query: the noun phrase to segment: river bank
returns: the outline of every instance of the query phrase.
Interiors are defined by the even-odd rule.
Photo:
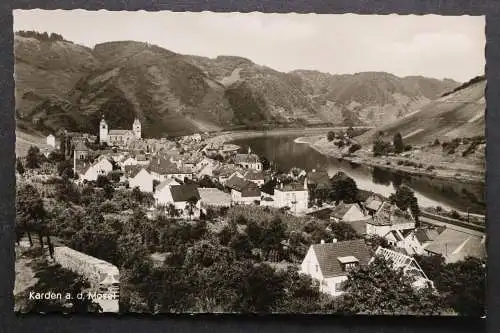
[[[415,176],[426,176],[432,179],[438,179],[450,181],[457,181],[462,183],[477,184],[485,184],[485,172],[478,166],[466,165],[455,165],[448,163],[426,163],[422,160],[421,167],[409,166],[402,164],[406,162],[409,163],[421,162],[416,160],[397,156],[388,156],[374,157],[371,152],[364,150],[360,150],[352,155],[348,156],[344,154],[334,145],[326,139],[325,135],[315,135],[296,138],[294,142],[306,144],[313,149],[324,155],[348,161],[354,163],[378,168],[387,170],[400,172]],[[427,169],[432,166],[432,170]]]
[[[344,131],[349,127],[320,127],[316,128],[283,128],[268,130],[256,130],[234,131],[221,132],[207,139],[207,143],[214,144],[223,144],[231,141],[269,136],[290,136],[299,135],[304,137],[308,137],[324,135],[330,131],[338,131],[342,130]],[[354,127],[354,129],[368,129],[371,127]]]

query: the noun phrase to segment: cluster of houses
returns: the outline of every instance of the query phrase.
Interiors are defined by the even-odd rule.
[[[74,147],[73,161],[78,183],[97,181],[99,176],[106,176],[117,171],[121,176],[120,182],[128,183],[129,188],[137,187],[140,191],[153,194],[156,209],[171,209],[176,206],[175,215],[181,217],[189,216],[195,218],[208,206],[229,206],[237,204],[248,204],[290,209],[294,213],[300,214],[307,211],[309,199],[308,179],[284,183],[278,180],[276,186],[266,190],[262,189],[263,184],[274,176],[264,170],[260,158],[249,149],[247,153],[238,153],[238,146],[225,144],[217,146],[211,143],[196,151],[186,146],[188,153],[181,153],[177,147],[155,153],[133,152],[122,150],[118,152],[104,152],[96,157],[91,155],[94,153],[84,142],[78,141]],[[209,179],[218,187],[206,188],[198,186],[195,180]],[[200,143],[199,137],[190,137],[181,141],[188,145]],[[195,203],[188,212],[185,208],[190,200]],[[217,202],[212,201],[214,197],[220,198]]]
[[[77,183],[96,181],[102,175],[119,174],[121,183],[126,183],[130,189],[137,188],[142,192],[151,194],[154,199],[153,211],[167,213],[173,217],[196,219],[210,207],[229,207],[235,205],[254,205],[285,209],[291,214],[306,215],[336,223],[346,222],[361,236],[366,238],[377,236],[386,240],[394,250],[379,248],[375,254],[390,260],[396,268],[403,268],[404,272],[412,276],[416,287],[427,285],[430,281],[412,257],[416,254],[441,254],[447,262],[455,262],[469,256],[486,257],[484,234],[453,226],[431,227],[418,227],[411,210],[402,210],[382,196],[370,193],[360,202],[352,203],[340,202],[325,208],[311,207],[311,197],[313,192],[330,190],[330,178],[326,171],[291,170],[288,175],[277,175],[264,169],[260,157],[249,150],[245,153],[238,153],[239,146],[227,144],[204,143],[202,136],[198,134],[183,138],[176,143],[164,139],[146,143],[141,137],[140,122],[136,121],[131,131],[120,133],[111,131],[101,122],[101,136],[109,142],[125,142],[127,136],[131,137],[128,149],[123,147],[118,150],[100,151],[97,157],[87,144],[88,140],[76,140],[72,141],[74,170],[77,175]],[[335,296],[342,293],[341,285],[352,268],[369,265],[373,258],[364,238],[350,241],[312,244],[301,264],[301,272],[319,281],[322,292]],[[209,180],[208,185],[201,180]]]
[[[378,247],[373,255],[363,239],[358,239],[346,241],[338,242],[334,240],[330,243],[321,242],[310,246],[300,267],[300,272],[309,276],[313,279],[319,282],[320,291],[335,297],[343,294],[343,283],[347,280],[350,271],[359,267],[366,267],[378,256],[382,257],[392,264],[393,269],[402,269],[405,274],[411,279],[413,287],[417,289],[428,286],[434,288],[433,284],[419,265],[414,258],[400,252],[382,247]]]
[[[450,263],[462,260],[469,255],[482,259],[486,257],[486,238],[484,233],[453,225],[422,225],[418,227],[415,218],[410,209],[403,211],[395,205],[390,203],[380,195],[372,194],[363,203],[346,203],[340,202],[337,206],[316,211],[308,214],[323,219],[328,218],[334,222],[344,222],[348,224],[361,236],[370,237],[377,236],[386,240],[388,244],[402,253],[409,255],[437,254],[443,256],[446,262]]]

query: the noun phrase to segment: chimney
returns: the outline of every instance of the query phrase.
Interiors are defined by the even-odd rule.
[[[332,241],[332,243],[337,243],[337,239],[335,237]]]
[[[320,243],[323,244],[325,244],[325,241],[322,239]]]

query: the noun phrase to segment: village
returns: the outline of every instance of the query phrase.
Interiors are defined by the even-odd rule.
[[[302,170],[295,168],[286,172],[276,170],[269,161],[252,152],[251,148],[244,152],[234,144],[217,142],[210,133],[199,133],[173,139],[144,139],[139,119],[134,120],[131,130],[109,129],[105,117],[100,121],[99,136],[89,134],[62,132],[56,137],[52,134],[47,137],[47,144],[53,151],[40,151],[33,147],[26,158],[18,160],[17,187],[32,186],[43,199],[58,197],[64,178],[78,193],[84,193],[88,188],[99,189],[96,201],[107,201],[121,192],[140,196],[139,207],[107,215],[134,218],[135,209],[142,210],[146,219],[154,221],[159,219],[191,224],[206,220],[215,228],[226,229],[230,219],[228,212],[240,211],[239,219],[247,213],[279,215],[283,224],[300,222],[304,225],[314,225],[314,237],[300,243],[302,251],[295,250],[291,232],[286,239],[277,239],[275,243],[258,253],[259,260],[268,263],[277,269],[295,267],[300,275],[308,276],[321,293],[334,298],[345,294],[345,284],[352,272],[369,266],[377,257],[387,261],[394,272],[403,272],[415,290],[429,289],[438,292],[432,277],[436,275],[429,265],[421,265],[416,258],[435,257],[443,258],[443,265],[455,264],[471,257],[481,261],[486,260],[485,233],[461,226],[429,213],[422,213],[412,199],[411,189],[403,186],[391,198],[358,189],[354,181],[341,172],[331,176],[324,170]],[[56,262],[88,278],[93,274],[87,262],[99,262],[100,269],[111,270],[109,281],[94,281],[98,289],[108,282],[113,289],[120,284],[117,263],[100,263],[108,257],[99,257],[98,252],[78,254],[86,245],[72,250],[60,232],[55,233],[63,240],[56,248]],[[164,265],[173,251],[150,251],[149,256],[156,267]],[[75,257],[87,258],[84,264],[75,265],[69,257],[75,253]],[[105,305],[109,311],[118,312],[118,301],[111,306]],[[21,225],[18,229],[19,237],[29,230]],[[249,257],[255,256],[255,249],[249,248],[252,253]],[[91,210],[82,214],[94,216]],[[49,229],[44,232],[49,234],[55,232]],[[241,233],[237,227],[233,232]]]

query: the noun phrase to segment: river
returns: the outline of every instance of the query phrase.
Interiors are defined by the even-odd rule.
[[[413,189],[418,200],[419,205],[423,207],[438,206],[447,209],[454,209],[460,211],[481,214],[485,214],[486,208],[484,190],[484,186],[480,185],[465,184],[449,181],[432,179],[426,176],[413,176],[399,172],[394,172],[371,167],[354,164],[346,161],[324,155],[311,148],[307,144],[293,142],[297,135],[285,135],[281,136],[268,136],[235,140],[231,142],[240,146],[242,151],[246,152],[249,146],[257,154],[265,156],[268,160],[275,164],[280,171],[287,171],[294,167],[308,170],[326,170],[331,177],[337,172],[342,171],[355,180],[358,188],[375,192],[387,196],[395,192],[395,188],[403,183],[407,185]]]

